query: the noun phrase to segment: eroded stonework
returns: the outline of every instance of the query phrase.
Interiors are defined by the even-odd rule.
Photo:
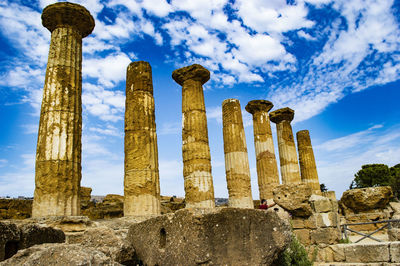
[[[301,173],[301,177],[302,181],[311,187],[313,191],[313,193],[321,195],[320,185],[319,183],[318,176],[313,149],[311,143],[310,135],[308,130],[303,130],[296,133],[298,148],[299,160]]]
[[[182,137],[183,171],[186,201],[186,208],[194,207],[199,208],[211,208],[215,207],[214,198],[214,191],[211,170],[211,160],[208,137],[207,121],[202,84],[209,80],[210,76],[209,71],[200,65],[195,64],[190,66],[184,67],[176,70],[172,73],[172,77],[178,84],[182,85]]]
[[[270,101],[262,100],[253,100],[248,103],[245,110],[253,115],[253,122],[254,140],[256,156],[257,171],[259,191],[259,195],[260,199],[273,199],[273,191],[275,187],[279,185],[279,173],[275,153],[270,122],[268,111],[274,106]]]
[[[222,102],[223,131],[225,162],[227,184],[229,195],[229,206],[239,208],[254,208],[251,191],[250,171],[248,158],[246,141],[240,104],[239,100],[235,99],[228,99]]]
[[[125,165],[124,188],[124,216],[158,214],[160,214],[160,192],[157,142],[155,118],[155,110],[153,94],[152,75],[151,67],[148,62],[138,61],[130,64],[127,69],[126,94],[125,127]]]
[[[270,113],[270,120],[276,124],[277,132],[279,154],[280,160],[280,164],[282,180],[282,184],[293,183],[301,183],[300,171],[297,157],[297,153],[293,136],[292,128],[290,124],[294,117],[294,110],[287,107],[285,108],[279,109]]]
[[[82,64],[82,38],[90,34],[94,27],[94,19],[86,9],[80,5],[64,2],[51,5],[43,9],[42,23],[51,33],[51,40],[42,101],[36,157],[35,186],[32,217],[49,216],[80,215],[80,204],[79,195],[81,176],[81,154],[82,106],[81,102],[82,76],[81,72]]]

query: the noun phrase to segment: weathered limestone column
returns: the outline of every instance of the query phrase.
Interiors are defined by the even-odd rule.
[[[160,214],[160,194],[157,140],[155,118],[155,108],[153,95],[152,74],[151,65],[147,62],[139,61],[130,63],[127,69],[126,88],[125,133],[125,163],[124,186],[124,216]]]
[[[239,208],[254,208],[251,190],[251,183],[250,172],[247,149],[245,134],[243,124],[241,109],[239,100],[235,99],[228,99],[223,101],[222,106],[223,130],[224,147],[225,159],[226,177],[229,196],[229,206]]]
[[[301,130],[296,133],[297,143],[298,147],[299,159],[301,174],[302,183],[303,182],[309,185],[312,189],[314,193],[320,195],[321,193],[317,170],[312,146],[310,136],[308,130]]]
[[[248,103],[246,107],[246,111],[252,114],[253,118],[254,142],[255,146],[259,193],[260,199],[273,199],[273,189],[279,185],[279,173],[275,153],[270,122],[268,111],[274,106],[270,101],[262,100],[253,100]]]
[[[287,107],[285,108],[279,109],[270,113],[270,120],[276,124],[278,141],[278,145],[280,161],[280,165],[282,180],[282,184],[295,183],[300,183],[301,181],[300,173],[295,144],[292,129],[290,122],[293,120],[294,114],[294,110]]]
[[[176,82],[182,86],[182,136],[183,144],[182,148],[183,158],[183,173],[185,186],[186,204],[186,208],[215,208],[213,183],[211,171],[211,160],[208,137],[207,121],[205,107],[203,89],[202,85],[209,80],[210,76],[209,71],[200,65],[195,64],[190,66],[184,67],[176,70],[172,73],[172,77]]]
[[[62,2],[47,6],[42,12],[42,23],[51,33],[51,40],[42,101],[36,157],[35,188],[32,217],[80,215],[80,201],[79,197],[81,176],[81,148],[82,110],[81,101],[82,79],[81,75],[82,61],[82,39],[91,33],[95,25],[94,20],[90,13],[82,6],[66,2]]]

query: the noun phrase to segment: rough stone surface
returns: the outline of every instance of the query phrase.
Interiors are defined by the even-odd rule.
[[[0,261],[10,258],[11,256],[17,252],[18,248],[18,243],[20,239],[20,234],[19,230],[15,224],[10,223],[6,223],[0,222]]]
[[[115,261],[126,265],[129,262],[134,258],[135,254],[133,247],[126,242],[120,237],[116,234],[114,230],[108,227],[100,226],[101,227],[91,228],[87,229],[83,234],[79,243],[83,246],[91,248],[100,251]]]
[[[389,204],[392,209],[395,215],[396,214],[400,214],[400,202],[390,202]]]
[[[52,266],[67,265],[78,265],[82,266],[99,265],[121,265],[110,258],[103,253],[92,248],[76,244],[48,244],[36,245],[27,249],[20,250],[16,255],[7,260],[0,262],[0,265],[8,266],[21,265],[27,266],[46,265]]]
[[[39,226],[35,224],[27,224],[19,226],[20,234],[20,240],[18,244],[19,249],[24,249],[32,246],[37,244],[48,243],[63,243],[65,240],[65,236],[64,232],[58,229],[53,228],[49,227],[45,227]]]
[[[199,208],[215,208],[213,181],[211,171],[211,158],[208,137],[207,119],[206,114],[203,89],[202,85],[211,77],[209,71],[200,65],[193,65],[178,69],[172,73],[172,77],[178,84],[182,85],[182,144],[183,166],[183,173],[185,190],[186,208],[198,207]]]
[[[274,106],[270,101],[262,100],[253,100],[248,103],[245,108],[247,112],[251,113],[253,117],[253,122],[254,142],[256,155],[256,159],[259,193],[260,199],[273,199],[273,189],[279,185],[279,173],[275,153],[270,122],[268,111]]]
[[[160,214],[160,193],[157,140],[155,117],[155,106],[153,94],[152,73],[151,67],[149,63],[144,61],[137,61],[130,64],[127,69],[126,91],[125,130],[125,164],[124,187],[124,216],[141,215],[149,215]]]
[[[385,208],[388,204],[390,199],[393,195],[392,190],[390,186],[384,186],[382,187],[372,187],[356,189],[348,190],[344,192],[340,201],[343,204],[348,208],[349,208],[355,212],[365,211],[375,209],[381,209]]]
[[[195,265],[199,264],[216,265],[270,265],[275,258],[282,252],[291,239],[290,226],[285,220],[280,219],[276,213],[259,210],[231,208],[223,208],[219,209],[205,209],[201,210],[189,209],[180,210],[174,213],[161,216],[131,226],[127,239],[133,244],[139,258],[146,265]]]
[[[360,262],[364,263],[373,262],[389,262],[390,260],[389,252],[389,248],[387,243],[369,243],[367,244],[347,244],[343,246],[344,251],[347,262]]]
[[[0,220],[3,219],[25,219],[31,217],[32,211],[32,200],[26,199],[0,199]]]
[[[314,230],[310,231],[311,243],[316,244],[337,244],[341,237],[341,233],[339,229],[334,227],[328,227],[326,228],[321,228]]]
[[[41,226],[36,224],[28,223],[15,224],[11,222],[0,222],[0,261],[7,259],[14,255],[18,250],[27,248],[37,244],[48,243],[61,243],[65,241],[65,237],[64,233],[60,230],[55,229],[50,227]]]
[[[308,130],[301,130],[296,133],[298,151],[301,176],[301,180],[312,188],[314,194],[321,194],[320,185],[318,178],[318,176],[315,159],[311,142],[311,139]]]
[[[80,5],[69,3],[57,3],[44,8],[42,15],[42,24],[51,31],[51,40],[48,58],[41,110],[37,146],[35,176],[35,188],[32,212],[32,217],[74,215],[79,215],[80,211],[79,191],[81,178],[81,150],[82,108],[81,100],[82,80],[82,38],[90,34],[94,27],[94,19],[86,9]]]
[[[396,241],[398,242],[394,242],[390,243],[389,251],[390,251],[391,262],[396,263],[400,263],[400,241]]]
[[[88,187],[82,187],[81,185],[80,190],[80,199],[81,209],[88,208],[91,202],[91,196],[92,188]]]
[[[297,183],[301,182],[300,170],[298,162],[296,147],[295,145],[292,128],[290,123],[293,119],[294,115],[294,111],[287,107],[271,112],[269,116],[271,121],[275,123],[277,130],[278,146],[280,161],[280,165],[282,181],[282,184]]]
[[[322,248],[318,250],[317,261],[330,262],[344,262],[346,259],[344,251],[344,245],[346,244],[335,244],[337,245],[332,245]]]
[[[335,211],[335,206],[334,206],[336,201],[333,201],[328,198],[322,196],[316,195],[312,195],[309,199],[310,202],[312,207],[313,211],[319,213],[324,212],[328,212]]]
[[[294,230],[293,232],[301,243],[306,246],[311,244],[310,231],[311,230],[305,229],[300,229],[298,230]]]
[[[309,199],[312,193],[312,189],[308,186],[303,183],[301,184],[286,184],[278,186],[274,189],[273,193],[275,202],[294,216],[303,217],[309,217],[312,213],[312,209],[310,204]]]
[[[388,236],[388,240],[391,241],[400,241],[400,228],[391,228],[390,230],[389,228],[387,232]]]
[[[243,124],[240,102],[236,99],[228,99],[222,102],[223,137],[224,143],[225,164],[227,185],[229,194],[229,206],[237,208],[253,208],[254,206],[252,197],[250,175],[250,171],[245,134]]]

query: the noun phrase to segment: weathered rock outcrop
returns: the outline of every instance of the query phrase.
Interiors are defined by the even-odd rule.
[[[194,265],[198,264],[229,265],[270,265],[275,258],[283,251],[290,240],[290,227],[287,221],[283,220],[274,212],[265,212],[261,210],[227,208],[203,210],[189,209],[180,210],[174,213],[153,218],[131,226],[128,235],[127,239],[134,247],[137,253],[137,257],[146,265]]]
[[[385,186],[381,187],[372,187],[356,189],[348,190],[344,192],[340,201],[344,205],[348,208],[355,212],[366,211],[376,209],[382,209],[386,207],[393,195],[392,190],[390,186]]]
[[[275,188],[273,192],[274,198],[274,202],[275,202],[294,216],[303,217],[309,217],[312,213],[311,203],[310,205],[309,199],[312,193],[312,189],[304,183],[290,184],[279,185]]]
[[[25,219],[31,217],[32,211],[32,200],[28,199],[0,199],[0,220],[3,219]]]
[[[64,243],[60,244],[46,244],[38,245],[22,250],[18,251],[18,253],[9,259],[0,263],[1,266],[6,266],[22,265],[29,266],[44,265],[48,266],[71,265],[79,265],[83,266],[96,265],[121,265],[110,258],[100,251],[93,248],[75,244],[67,244]]]
[[[39,226],[39,225],[30,223],[26,224],[19,224],[19,225],[9,222],[0,222],[0,261],[9,258],[15,254],[18,250],[25,249],[32,246],[37,244],[48,243],[61,243],[65,241],[65,236],[63,231],[59,230],[49,227]]]
[[[101,227],[91,228],[87,229],[79,238],[72,238],[73,241],[69,241],[69,244],[79,244],[85,247],[93,248],[94,249],[100,251],[115,261],[127,265],[133,259],[135,255],[135,251],[132,246],[125,241],[120,236],[116,234],[114,230],[108,227],[100,226]]]

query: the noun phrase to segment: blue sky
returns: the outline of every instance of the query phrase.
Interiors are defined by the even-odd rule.
[[[181,87],[171,79],[172,70],[195,63],[201,64],[211,71],[211,80],[204,85],[215,192],[215,197],[227,197],[223,150],[221,104],[224,99],[237,98],[241,102],[251,170],[253,197],[258,198],[257,180],[251,116],[243,109],[249,100],[264,99],[272,101],[275,109],[288,106],[296,111],[293,132],[305,129],[310,131],[320,179],[328,188],[336,191],[338,199],[348,187],[361,165],[369,163],[384,163],[392,166],[400,162],[400,1],[386,0],[286,0],[176,0],[110,1],[89,0],[76,2],[85,6],[95,18],[96,24],[93,34],[83,40],[83,90],[82,185],[92,187],[94,196],[112,193],[123,194],[123,136],[126,67],[131,61],[140,60],[148,61],[152,66],[158,140],[161,194],[183,196],[181,141]],[[34,195],[34,166],[39,115],[50,37],[50,33],[41,24],[41,9],[55,1],[4,1],[0,3],[0,169],[0,196]],[[276,129],[272,123],[277,159]]]

